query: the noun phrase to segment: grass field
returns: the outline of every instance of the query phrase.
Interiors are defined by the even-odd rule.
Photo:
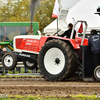
[[[25,70],[26,69],[22,67],[21,69],[20,67],[20,71],[22,72],[19,73],[25,73],[24,72]],[[19,69],[18,71],[15,67],[14,72],[14,74],[18,74],[19,72]],[[8,73],[11,74],[13,74],[13,71],[9,71],[8,69]],[[28,73],[32,73],[32,70],[28,69]],[[4,72],[5,74],[5,69]],[[16,72],[16,70],[17,70],[17,71]]]
[[[0,100],[100,100],[100,98],[96,98],[96,95],[91,96],[87,96],[79,95],[75,96],[61,97],[47,96],[38,96],[40,95],[35,96],[31,97],[33,96],[26,96],[28,97],[24,96],[17,95],[15,96],[8,96],[8,98],[0,98]]]

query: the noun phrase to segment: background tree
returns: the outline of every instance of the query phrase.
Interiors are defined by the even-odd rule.
[[[40,5],[37,9],[34,19],[35,22],[39,22],[41,32],[48,24],[50,24],[54,19],[53,17],[52,19],[52,14],[55,0],[41,0]]]
[[[4,5],[0,6],[0,14],[1,18],[0,16],[0,22],[17,22],[30,21],[29,14],[29,8],[30,0],[21,0],[23,1],[18,0],[15,2],[14,2],[10,0],[8,0],[8,3],[6,4],[2,4]]]
[[[8,3],[4,4],[4,2],[1,7],[0,5],[0,22],[29,22],[30,20],[30,11],[29,7],[30,3],[30,0],[16,0],[16,2],[12,1],[13,0],[8,0]],[[42,31],[44,28],[45,27],[54,20],[52,17],[52,13],[54,5],[55,0],[40,0],[41,2],[40,1],[40,6],[38,7],[37,8],[35,16],[33,22],[39,22],[40,27],[40,31]]]

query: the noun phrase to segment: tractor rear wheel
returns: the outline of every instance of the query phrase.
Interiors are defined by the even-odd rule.
[[[40,52],[39,51],[38,61],[41,74],[43,74],[44,78],[46,78],[46,79],[51,81],[62,80],[66,78],[70,78],[73,75],[77,68],[78,67],[76,54],[73,48],[70,43],[66,43],[63,41],[54,39],[49,41],[42,47],[42,48]]]
[[[5,54],[2,59],[2,63],[4,68],[8,70],[13,70],[16,66],[17,62],[17,58],[15,54],[11,52],[9,52]]]

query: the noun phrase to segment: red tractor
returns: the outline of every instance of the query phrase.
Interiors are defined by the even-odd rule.
[[[87,27],[87,25],[86,21],[78,21],[74,26],[72,32],[71,37],[69,38],[53,36],[42,36],[26,35],[18,36],[14,37],[13,45],[14,47],[14,52],[9,52],[5,54],[4,55],[2,59],[3,67],[9,70],[14,69],[18,61],[23,61],[24,64],[26,68],[32,69],[36,68],[38,64],[40,71],[44,78],[51,81],[64,80],[64,79],[72,77],[74,73],[78,70],[78,68],[80,65],[79,60],[82,60],[82,53],[81,51],[81,56],[78,56],[78,55],[82,48],[82,46],[88,46],[88,39],[85,39],[85,35]],[[75,26],[78,22],[82,22],[85,23],[85,30],[83,33],[83,38],[77,37],[74,39],[72,39],[73,35],[73,33]],[[84,75],[85,73],[84,71],[84,73],[82,72]],[[83,68],[82,69],[83,71]]]

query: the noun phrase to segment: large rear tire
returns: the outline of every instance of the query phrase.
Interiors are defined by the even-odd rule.
[[[32,63],[28,61],[23,61],[24,66],[27,68],[33,70],[31,69],[37,68],[37,63],[35,62]]]
[[[17,58],[15,54],[11,52],[9,52],[5,54],[2,59],[2,63],[4,68],[8,70],[13,70],[16,66],[17,62]]]
[[[98,81],[100,81],[100,65],[98,66],[94,69],[94,78]]]
[[[73,75],[77,68],[78,67],[76,54],[73,48],[70,43],[66,43],[60,40],[53,39],[55,40],[51,40],[49,41],[44,45],[39,53],[38,61],[41,74],[43,74],[43,75],[46,79],[51,81],[62,80],[66,78],[70,78]]]

